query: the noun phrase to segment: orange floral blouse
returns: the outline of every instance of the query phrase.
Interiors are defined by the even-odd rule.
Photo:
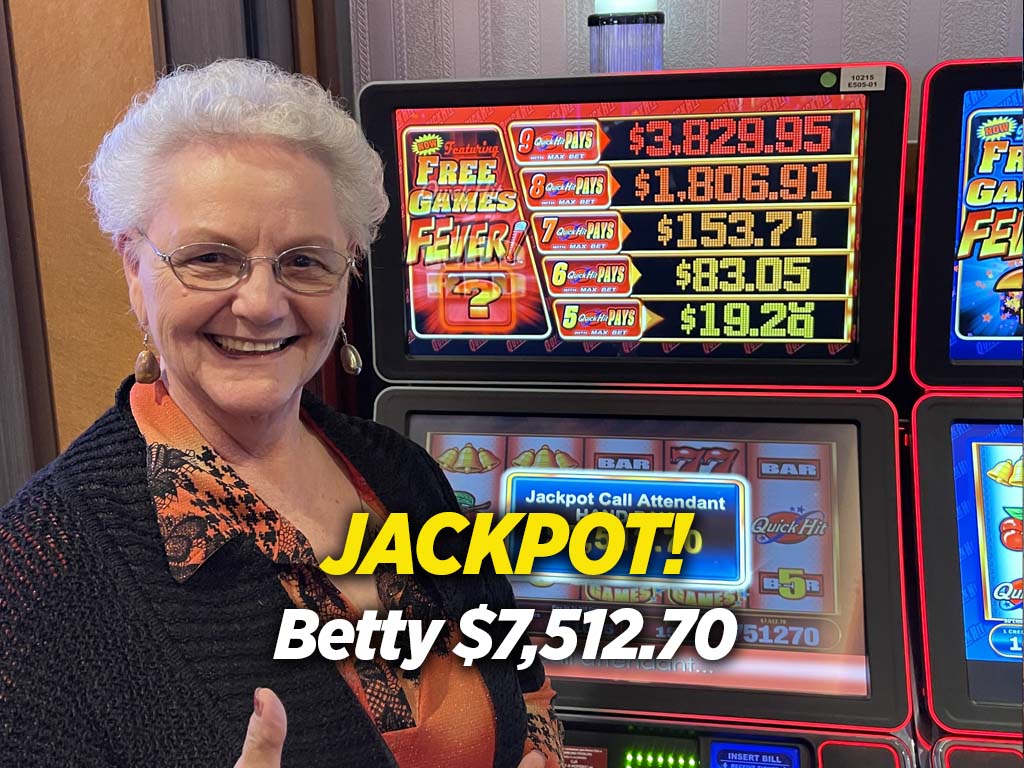
[[[340,617],[354,622],[359,615],[318,566],[318,560],[303,533],[264,502],[209,445],[159,382],[133,385],[130,400],[132,413],[148,445],[148,476],[171,574],[179,583],[189,579],[217,549],[236,536],[250,537],[265,556],[277,563],[291,565],[280,574],[281,585],[297,607],[315,610],[323,622]],[[411,674],[380,658],[367,662],[350,657],[336,663],[338,670],[377,727],[401,768],[424,768],[437,764],[437,755],[444,755],[447,764],[471,768],[492,766],[495,741],[493,709],[481,675],[448,651],[458,642],[457,623],[449,621],[449,628],[420,669]],[[547,679],[541,688],[525,695],[529,729],[523,755],[537,749],[545,755],[545,768],[562,767],[561,736],[552,708],[553,691]],[[393,568],[379,570],[375,575],[379,597],[386,610],[401,610],[406,618],[437,616],[437,607],[410,577],[398,575]],[[389,514],[365,480],[340,452],[310,424],[346,470],[363,504],[382,519]]]

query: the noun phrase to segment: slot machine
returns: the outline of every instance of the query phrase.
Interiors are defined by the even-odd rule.
[[[924,83],[920,146],[921,158],[916,241],[912,375],[927,391],[914,408],[912,427],[923,632],[924,702],[917,726],[929,766],[936,768],[1021,768],[1022,652],[1022,461],[1021,383],[1022,79],[1021,59],[994,61],[954,61],[938,65]]]
[[[910,666],[903,578],[895,408],[876,391],[892,380],[908,82],[898,65],[877,64],[542,80],[370,84],[360,96],[360,121],[385,161],[385,180],[393,204],[369,267],[376,372],[389,385],[376,399],[374,417],[425,446],[451,482],[464,512],[556,511],[574,527],[591,512],[697,509],[679,575],[637,576],[615,569],[600,578],[583,579],[558,556],[540,558],[529,576],[512,577],[519,604],[535,609],[538,634],[553,608],[632,609],[641,621],[617,637],[619,654],[585,659],[579,648],[545,662],[558,693],[557,706],[566,726],[566,765],[575,768],[901,768],[913,766]],[[689,644],[669,648],[673,632],[660,620],[671,607],[728,607],[737,617],[736,648],[722,661],[704,661]]]

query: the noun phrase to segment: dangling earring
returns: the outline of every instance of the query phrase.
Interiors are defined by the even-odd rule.
[[[136,382],[144,384],[149,384],[157,381],[160,377],[160,365],[157,356],[153,353],[149,347],[149,341],[148,332],[144,332],[144,338],[143,340],[144,348],[139,354],[135,362],[134,370]]]
[[[342,346],[340,350],[340,358],[343,371],[347,374],[355,376],[360,374],[363,366],[361,356],[357,349],[349,343],[344,326],[340,328],[340,334],[342,342]]]

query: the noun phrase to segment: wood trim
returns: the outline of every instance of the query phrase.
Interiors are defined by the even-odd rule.
[[[154,70],[157,76],[167,73],[168,68],[165,31],[163,21],[163,8],[161,0],[149,0],[149,13],[154,64]]]
[[[296,8],[305,4],[312,12],[315,55],[315,71],[318,81],[352,111],[354,106],[350,46],[350,29],[347,3],[337,3],[333,0],[294,0]],[[331,407],[347,413],[356,413],[360,411],[357,399],[356,378],[345,375],[341,368],[337,344],[327,361],[307,387]],[[362,342],[362,330],[355,321],[362,317],[363,297],[359,288],[360,284],[357,280],[350,290],[345,321],[350,340],[363,353],[364,361],[368,361],[368,348]],[[365,370],[360,379],[366,379],[372,374]],[[301,24],[296,16],[296,29]]]
[[[243,0],[244,21],[247,33],[247,56],[273,62],[286,71],[292,72],[296,71],[296,56],[294,38],[294,14],[291,5],[280,0]]]
[[[313,0],[292,0],[293,36],[293,47],[297,71],[310,77],[317,78],[317,50],[315,17],[313,4]]]
[[[167,65],[173,68],[187,64],[203,66],[219,58],[240,58],[248,56],[247,41],[246,16],[243,0],[162,0],[164,37]]]
[[[39,469],[57,455],[57,434],[49,369],[49,358],[38,271],[31,206],[22,140],[23,132],[18,106],[19,102],[9,25],[9,8],[4,1],[0,22],[0,185],[7,238],[10,249],[11,280],[14,296],[15,317],[4,321],[16,323],[24,386],[24,402],[4,402],[3,409],[23,409],[27,411],[31,445],[24,447],[30,452],[33,469]]]
[[[339,13],[335,0],[313,0],[316,37],[316,52],[318,79],[330,92],[343,101],[350,111],[354,112],[354,90],[351,51],[351,28],[347,2]]]

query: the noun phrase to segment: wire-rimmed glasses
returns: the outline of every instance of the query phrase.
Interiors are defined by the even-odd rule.
[[[354,256],[341,253],[327,247],[314,245],[293,247],[284,251],[275,257],[251,257],[236,247],[227,244],[202,242],[183,245],[167,253],[162,252],[144,233],[140,233],[158,257],[170,267],[173,273],[182,284],[191,289],[214,291],[230,289],[239,283],[248,273],[253,261],[264,260],[271,263],[276,281],[296,293],[310,294],[328,293],[337,287],[356,260]]]

